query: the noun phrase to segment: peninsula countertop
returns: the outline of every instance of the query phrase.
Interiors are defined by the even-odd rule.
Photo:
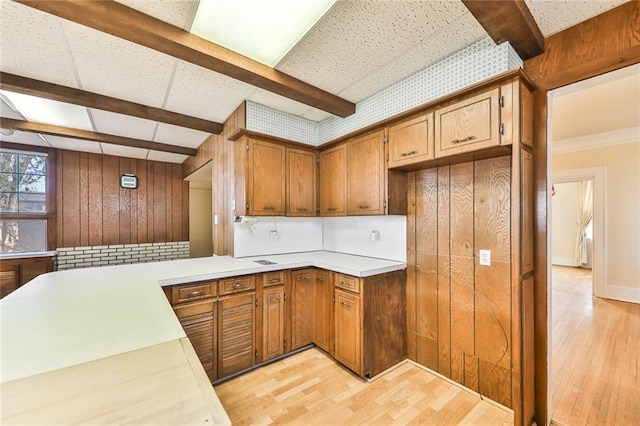
[[[206,376],[201,366],[187,360],[195,355],[182,328],[160,286],[280,270],[314,266],[346,274],[364,277],[406,268],[406,263],[330,252],[313,252],[241,258],[222,256],[60,271],[39,276],[0,301],[2,336],[1,380],[3,391],[3,422],[8,419],[5,404],[10,403],[18,407],[35,391],[33,381],[52,383],[50,375],[55,374],[56,386],[64,388],[66,371],[71,384],[83,368],[95,368],[96,363],[106,363],[124,368],[129,361],[135,364],[141,350],[151,356],[156,351],[174,351],[173,357],[184,358],[184,365],[190,365],[197,377],[191,385],[201,389]],[[228,423],[228,419],[212,389],[208,398],[205,385],[203,408],[215,423]],[[167,377],[166,383],[158,383],[156,377],[153,386],[166,386],[168,390],[174,387],[175,378]],[[265,259],[276,263],[264,266],[254,261]],[[18,416],[13,409],[10,414],[16,420],[29,420]],[[26,387],[27,382],[31,383],[22,396],[15,393]],[[160,392],[155,388],[153,397],[156,401]],[[201,416],[203,422],[210,422]]]

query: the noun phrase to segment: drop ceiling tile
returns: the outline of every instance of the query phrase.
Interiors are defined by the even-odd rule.
[[[170,82],[174,66],[177,60],[169,56],[96,30],[67,21],[63,21],[63,26],[83,89],[121,99],[156,107],[162,107],[165,95]]]
[[[46,137],[49,142],[54,148],[85,152],[98,153],[102,153],[100,143],[91,141],[55,136],[48,135],[44,137]]]
[[[175,75],[167,98],[166,109],[188,115],[223,123],[238,106],[257,89],[250,85],[187,62],[180,61],[177,67]]]
[[[90,109],[97,132],[145,140],[152,140],[156,128],[157,122],[121,114],[94,109]]]
[[[327,112],[313,108],[309,110],[309,111],[302,115],[302,117],[310,120],[315,122],[319,122],[331,117],[333,117],[333,115]]]
[[[257,103],[288,113],[295,115],[302,115],[312,109],[309,106],[262,89],[256,89],[255,91],[248,99]]]
[[[0,133],[0,142],[8,142],[20,144],[50,147],[50,145],[41,138],[38,134],[29,132],[16,131],[11,135],[7,136]]]
[[[177,27],[188,30],[187,26],[190,27],[198,4],[198,0],[148,0],[144,1],[136,0],[116,0],[120,3],[161,20]]]
[[[570,27],[607,11],[624,3],[629,0],[571,0],[567,1],[531,0],[525,0],[530,10],[542,33],[546,37]]]
[[[3,0],[0,4],[0,67],[2,71],[18,75],[72,87],[78,88],[78,83],[74,75],[72,58],[67,49],[59,18],[17,3]]]
[[[471,45],[486,36],[485,31],[470,13],[466,13],[452,22],[449,26],[435,33],[400,56],[381,67],[343,91],[339,92],[339,96],[359,102],[405,78]]]
[[[164,123],[159,123],[154,140],[156,142],[192,148],[198,148],[211,134],[196,130],[185,128]]]
[[[132,158],[142,159],[146,159],[148,154],[149,150],[145,149],[109,144],[105,143],[101,143],[102,150],[104,154],[109,155]]]
[[[189,156],[178,154],[170,153],[159,151],[150,151],[147,158],[148,160],[165,162],[176,163],[182,164]]]
[[[423,1],[348,1],[338,2],[335,6],[275,68],[332,93],[340,92],[401,55],[416,45],[447,26],[456,19],[468,12],[461,2]]]

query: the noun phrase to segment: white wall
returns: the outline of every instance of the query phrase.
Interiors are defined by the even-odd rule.
[[[578,182],[571,182],[569,183],[559,183],[554,185],[556,193],[552,198],[552,222],[553,226],[552,239],[552,263],[555,265],[572,266],[574,267],[578,265],[575,259],[575,252],[578,233],[577,220],[577,194]]]
[[[256,217],[257,223],[250,225],[242,223],[234,223],[234,245],[235,257],[241,257],[323,250],[406,262],[406,216],[350,216],[349,217],[323,218]],[[372,242],[371,231],[378,231],[379,239]],[[271,238],[271,231],[277,231],[277,238]]]
[[[190,188],[189,193],[189,253],[190,257],[204,257],[211,256],[213,252],[212,223],[212,193],[211,189],[202,189]]]
[[[553,172],[601,166],[606,167],[606,232],[607,236],[606,255],[606,270],[605,297],[640,303],[640,142],[629,143],[580,151],[555,154],[553,158]],[[599,244],[594,239],[594,244]]]

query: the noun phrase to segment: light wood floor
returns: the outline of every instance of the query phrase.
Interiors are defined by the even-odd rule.
[[[449,425],[513,425],[513,414],[502,409],[409,363],[404,364],[372,383],[364,382],[338,365],[320,350],[313,348],[247,374],[216,387],[216,391],[233,424],[238,425],[260,424],[321,425],[347,425],[362,424],[373,425],[396,424]]]
[[[640,425],[640,305],[592,297],[591,270],[554,266],[552,289],[552,418],[557,425]]]

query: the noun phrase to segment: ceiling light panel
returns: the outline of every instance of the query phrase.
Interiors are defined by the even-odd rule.
[[[83,90],[155,107],[162,108],[165,97],[177,59],[153,50],[105,33],[67,21],[63,21],[63,26]]]
[[[75,77],[73,61],[65,45],[59,18],[12,1],[0,1],[0,46],[2,71],[26,77],[50,82],[71,87],[78,88],[78,83]]]
[[[87,112],[86,108],[80,106],[47,99],[4,90],[0,90],[0,94],[10,101],[20,114],[21,114],[29,121],[90,131],[94,131]]]
[[[190,32],[271,67],[277,64],[334,4],[336,0],[240,0],[201,0]]]

